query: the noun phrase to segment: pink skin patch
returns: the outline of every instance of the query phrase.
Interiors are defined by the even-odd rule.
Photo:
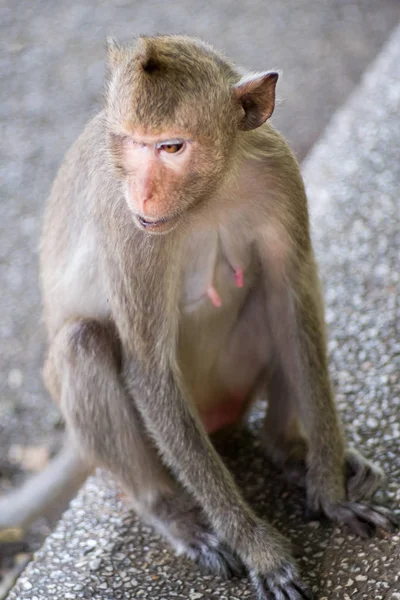
[[[210,285],[207,291],[207,294],[212,303],[216,307],[221,307],[222,303],[220,296],[216,290],[213,285]],[[242,288],[244,284],[244,280],[243,271],[241,268],[235,268],[235,284],[237,288]]]
[[[218,403],[215,407],[211,407],[208,411],[200,412],[200,417],[204,427],[209,434],[214,433],[224,428],[235,424],[239,422],[242,416],[245,399],[245,396],[241,395],[237,395]]]
[[[210,285],[207,291],[207,294],[212,303],[215,307],[221,307],[222,303],[217,291],[216,290],[213,286],[214,285]]]
[[[238,288],[242,288],[243,286],[243,270],[239,268],[236,268],[235,271],[235,281],[236,285]]]

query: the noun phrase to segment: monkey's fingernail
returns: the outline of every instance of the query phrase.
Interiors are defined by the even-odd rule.
[[[210,285],[207,291],[207,294],[211,301],[215,307],[219,307],[223,304],[215,288],[211,285]]]
[[[235,281],[236,285],[238,288],[242,288],[243,286],[243,270],[239,268],[236,268],[235,271]]]

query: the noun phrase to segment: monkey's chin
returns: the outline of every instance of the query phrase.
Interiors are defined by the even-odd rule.
[[[179,218],[178,217],[164,218],[157,220],[148,220],[138,215],[135,215],[135,221],[137,225],[141,230],[151,234],[164,234],[168,233],[173,230],[177,226]]]

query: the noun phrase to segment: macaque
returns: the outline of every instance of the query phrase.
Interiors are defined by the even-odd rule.
[[[266,455],[277,467],[304,487],[308,509],[344,525],[365,538],[379,528],[392,531],[396,522],[389,510],[360,501],[373,494],[383,478],[380,470],[354,450],[346,449],[329,379],[321,291],[310,237],[306,195],[298,165],[282,136],[268,122],[274,108],[277,72],[242,73],[210,46],[198,40],[180,36],[139,37],[131,47],[108,41],[109,73],[104,109],[91,121],[66,156],[55,181],[46,211],[41,247],[41,283],[49,347],[44,369],[46,386],[65,417],[69,438],[62,455],[64,480],[54,481],[60,468],[53,467],[51,494],[43,493],[45,472],[39,485],[31,481],[21,518],[17,498],[0,510],[0,526],[26,521],[67,488],[71,494],[97,464],[114,473],[137,511],[168,539],[175,549],[217,573],[227,575],[248,570],[259,600],[310,599],[311,594],[300,579],[285,538],[271,525],[257,516],[245,501],[212,442],[212,435],[240,424],[254,399],[264,394],[269,400],[261,436]]]

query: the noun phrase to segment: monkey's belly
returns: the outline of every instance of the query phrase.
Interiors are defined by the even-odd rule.
[[[220,430],[240,423],[248,404],[248,397],[245,395],[232,395],[221,400],[208,408],[199,407],[199,412],[200,418],[206,431],[210,434],[214,433]]]

